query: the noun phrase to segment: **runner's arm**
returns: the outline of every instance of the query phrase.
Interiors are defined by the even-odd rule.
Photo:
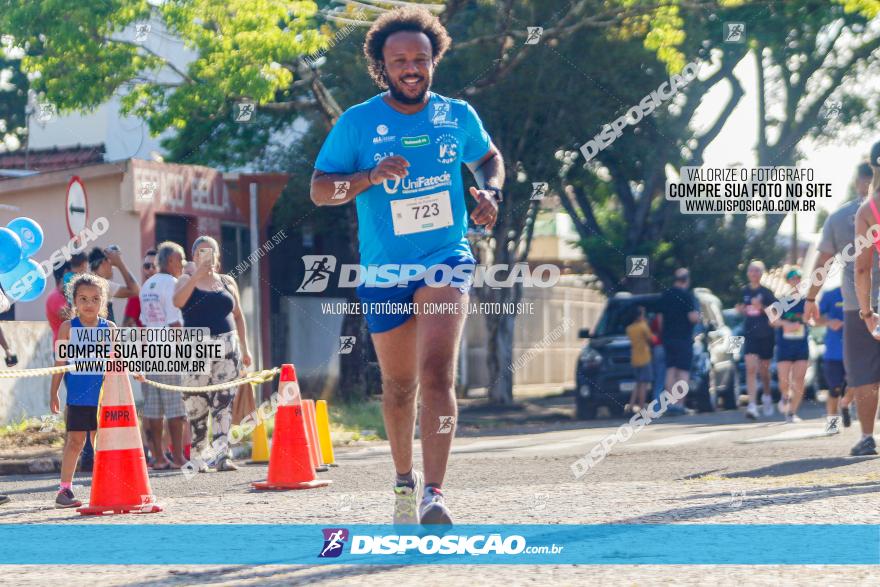
[[[487,229],[492,230],[498,217],[499,199],[493,189],[502,190],[505,178],[504,164],[502,156],[494,144],[490,143],[490,148],[481,158],[467,165],[481,189],[470,188],[470,193],[477,203],[477,207],[471,212],[470,217],[476,225],[485,225]]]
[[[870,246],[859,249],[855,261],[855,287],[860,311],[867,313],[871,311],[872,303],[870,299],[871,285],[871,268],[873,261],[874,247]],[[866,205],[863,204],[859,209],[856,215],[855,224],[855,236],[862,235],[868,233],[869,224],[867,220]]]
[[[811,280],[809,288],[806,295],[806,301],[804,311],[804,320],[807,324],[811,318],[816,325],[823,325],[825,322],[819,311],[815,300],[823,284],[821,281],[815,281]],[[817,260],[814,267],[823,267],[835,255],[820,250]]]
[[[858,247],[855,262],[855,286],[859,307],[860,318],[862,318],[866,327],[871,335],[876,337],[875,332],[878,326],[878,317],[872,307],[871,293],[872,287],[872,266],[874,262],[874,246]],[[855,225],[855,238],[857,243],[859,237],[869,232],[870,221],[868,217],[868,207],[863,203],[856,214]]]
[[[354,200],[356,196],[370,188],[387,180],[402,178],[408,175],[409,162],[403,156],[391,156],[383,159],[373,168],[353,173],[327,173],[315,168],[312,176],[310,193],[312,201],[318,206],[330,205],[335,206],[344,204]],[[337,189],[340,183],[347,183],[347,186]],[[344,196],[340,196],[340,191],[344,191]]]
[[[473,175],[480,189],[494,188],[501,190],[503,187],[505,179],[505,173],[503,157],[495,145],[490,143],[490,147],[486,154],[478,160],[474,162],[466,164]]]
[[[313,203],[318,206],[332,205],[336,206],[348,203],[361,193],[374,185],[369,179],[371,170],[356,172],[352,174],[331,174],[315,169],[312,176],[310,193]],[[337,195],[336,182],[349,182],[349,187],[346,191],[344,198],[333,198]]]

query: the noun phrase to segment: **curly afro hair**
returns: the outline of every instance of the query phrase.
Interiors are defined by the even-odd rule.
[[[369,75],[380,88],[387,89],[388,85],[386,79],[383,65],[384,61],[382,51],[387,38],[394,33],[404,31],[420,32],[425,34],[429,39],[432,46],[433,65],[437,65],[451,44],[451,40],[445,28],[438,18],[425,9],[414,7],[403,7],[395,9],[380,16],[372,25],[366,35],[363,50],[368,62]]]

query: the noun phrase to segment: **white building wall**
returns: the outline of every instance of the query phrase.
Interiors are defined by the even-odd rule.
[[[120,96],[116,96],[89,113],[76,112],[57,116],[43,125],[32,115],[29,122],[30,148],[37,149],[104,143],[106,148],[106,161],[113,161],[134,158],[150,159],[153,151],[164,154],[159,142],[174,133],[167,131],[156,137],[151,137],[146,122],[133,117],[122,117],[121,112]],[[160,21],[154,20],[149,22],[150,30],[140,43],[178,68],[185,71],[188,64],[195,59],[196,54],[184,47],[182,41],[170,35]],[[171,69],[165,68],[156,75],[160,81],[175,82],[180,79]],[[130,26],[119,34],[118,38],[135,42],[137,32],[134,26]]]

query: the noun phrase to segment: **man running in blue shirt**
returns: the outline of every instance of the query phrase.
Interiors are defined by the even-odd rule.
[[[394,524],[452,524],[441,490],[447,466],[457,412],[454,390],[455,366],[475,261],[466,238],[468,218],[491,229],[496,222],[504,177],[502,156],[491,141],[474,109],[466,102],[430,92],[434,70],[451,42],[440,20],[422,8],[399,8],[380,16],[367,33],[364,48],[371,76],[384,92],[344,112],[328,136],[318,156],[311,184],[311,198],[316,205],[342,205],[354,200],[357,208],[360,264],[368,268],[382,266],[384,271],[369,272],[357,290],[382,371],[383,413],[396,472]],[[424,488],[421,474],[413,469],[413,443],[417,390],[421,394],[420,431],[423,452]],[[466,163],[480,188],[470,187],[469,194],[477,204],[468,216],[460,164]],[[454,313],[424,313],[427,304],[446,304],[457,309]]]

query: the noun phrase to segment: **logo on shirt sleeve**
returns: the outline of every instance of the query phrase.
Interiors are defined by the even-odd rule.
[[[435,128],[438,127],[445,127],[458,128],[458,118],[452,118],[451,111],[451,104],[446,102],[441,102],[432,104],[431,121]]]

